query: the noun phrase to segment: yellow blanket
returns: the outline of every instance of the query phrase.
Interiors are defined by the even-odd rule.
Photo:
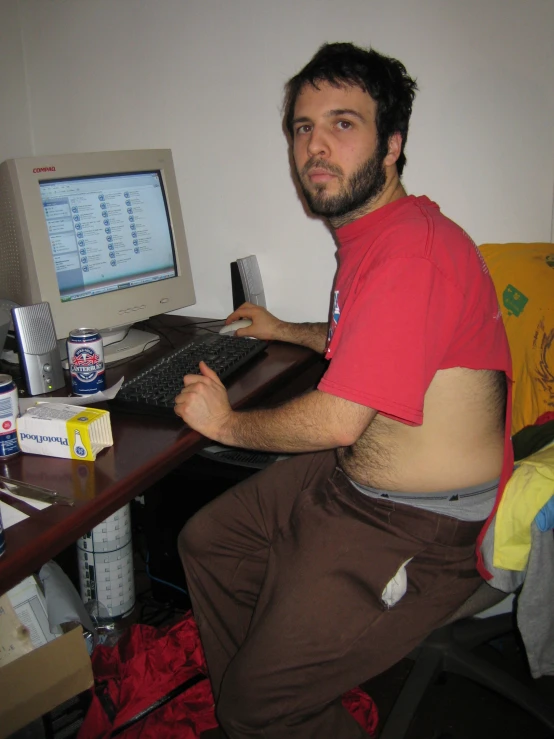
[[[504,569],[520,571],[526,569],[531,545],[531,524],[540,510],[554,494],[554,443],[518,462],[517,467],[507,484],[496,515],[493,562],[494,566]]]
[[[490,244],[481,246],[480,250],[491,274],[502,312],[512,356],[514,384],[514,398],[511,430],[513,434],[525,426],[534,424],[541,415],[547,412],[554,412],[554,243],[526,243],[520,244]]]

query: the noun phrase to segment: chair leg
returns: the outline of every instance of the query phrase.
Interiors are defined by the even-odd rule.
[[[444,670],[466,677],[508,699],[535,717],[550,729],[554,731],[554,708],[547,705],[534,691],[506,672],[476,655],[452,644],[448,651],[444,656]]]
[[[438,650],[422,648],[419,653],[410,673],[404,684],[384,725],[379,734],[380,739],[404,739],[421,700],[426,691],[443,667],[442,655]]]

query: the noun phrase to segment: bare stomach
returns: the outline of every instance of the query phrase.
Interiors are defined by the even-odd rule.
[[[456,489],[488,482],[498,477],[502,469],[504,434],[504,395],[503,374],[491,371],[454,368],[438,372],[426,393],[424,405],[424,420],[422,426],[410,426],[378,414],[355,444],[338,450],[339,464],[349,477],[360,484],[393,491],[410,492],[433,492]]]

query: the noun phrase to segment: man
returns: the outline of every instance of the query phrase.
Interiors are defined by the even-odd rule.
[[[185,376],[183,392],[176,398],[176,412],[193,428],[220,443],[253,449],[301,453],[247,480],[201,510],[184,528],[179,544],[217,704],[217,716],[228,737],[347,739],[366,735],[341,706],[340,694],[394,664],[450,616],[481,583],[475,564],[475,543],[511,468],[509,444],[505,445],[506,377],[511,375],[509,351],[492,283],[472,241],[429,200],[407,195],[399,179],[405,163],[404,149],[416,85],[399,61],[346,44],[326,44],[288,84],[284,115],[300,184],[311,211],[328,219],[340,243],[330,325],[283,323],[260,307],[244,304],[226,320],[249,317],[253,324],[239,334],[301,344],[325,354],[330,364],[317,389],[274,409],[233,412],[223,385],[203,362],[200,376]]]

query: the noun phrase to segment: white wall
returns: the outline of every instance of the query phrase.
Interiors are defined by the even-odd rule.
[[[29,155],[32,151],[31,127],[25,78],[25,68],[17,3],[13,0],[0,0],[0,161],[12,157]]]
[[[323,41],[349,40],[399,57],[419,82],[408,146],[405,184],[410,192],[431,196],[478,241],[550,240],[554,177],[554,1],[548,0],[367,0],[177,0],[0,0],[0,21],[10,46],[1,56],[12,55],[13,78],[0,81],[3,104],[0,157],[123,148],[166,147],[173,149],[198,301],[186,314],[222,316],[231,311],[229,261],[251,253],[258,254],[269,307],[284,319],[319,320],[326,318],[329,289],[335,266],[333,238],[321,222],[306,217],[291,180],[280,114],[283,83],[308,60]]]

